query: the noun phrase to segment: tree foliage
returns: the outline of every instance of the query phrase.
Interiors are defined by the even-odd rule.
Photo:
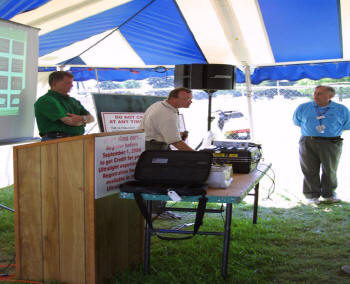
[[[146,82],[154,88],[172,88],[174,85],[174,76],[169,76],[165,77],[156,77],[148,78]]]
[[[303,85],[301,86],[310,85],[314,85],[312,86],[319,85],[334,84],[338,83],[342,83],[347,82],[345,83],[350,83],[350,77],[345,77],[338,79],[324,78],[319,80],[303,79],[297,81],[297,85]]]

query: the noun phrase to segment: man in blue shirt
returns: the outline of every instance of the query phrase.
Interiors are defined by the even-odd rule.
[[[341,201],[336,196],[335,191],[337,187],[337,169],[342,150],[343,139],[341,138],[342,130],[350,130],[350,114],[348,109],[343,105],[331,101],[335,94],[335,90],[331,87],[327,86],[316,86],[314,93],[314,101],[299,105],[293,116],[294,125],[301,127],[301,137],[299,143],[299,155],[301,168],[304,175],[303,189],[303,193],[310,203],[319,204],[320,202],[319,198],[322,196],[325,201],[332,203]],[[320,166],[322,170],[322,174],[320,178]]]

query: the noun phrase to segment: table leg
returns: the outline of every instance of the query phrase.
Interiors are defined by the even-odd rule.
[[[225,228],[224,235],[223,258],[222,256],[222,268],[221,273],[223,278],[225,278],[227,274],[227,266],[228,262],[229,246],[231,230],[232,210],[232,203],[227,203],[226,208]]]
[[[146,223],[145,228],[145,232],[144,251],[144,272],[145,274],[149,274],[150,270],[150,247],[151,233],[151,229],[147,222]],[[147,200],[146,203],[147,211],[151,217],[152,214],[152,202],[151,200]]]
[[[253,217],[253,224],[256,224],[257,222],[258,207],[259,191],[259,183],[257,184],[256,185],[254,189],[255,191],[254,196],[254,200]]]

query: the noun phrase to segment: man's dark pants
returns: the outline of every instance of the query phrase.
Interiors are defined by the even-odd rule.
[[[313,138],[306,136],[302,136],[299,142],[299,155],[301,168],[304,175],[303,192],[306,198],[318,198],[321,196],[325,198],[332,197],[337,186],[337,170],[342,150],[342,138],[329,139]],[[322,170],[322,174],[320,179],[320,166]]]

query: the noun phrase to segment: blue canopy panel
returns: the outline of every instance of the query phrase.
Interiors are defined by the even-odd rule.
[[[161,66],[157,67],[151,68],[96,68],[99,81],[120,81],[118,82],[129,80],[142,80],[151,77],[161,77],[174,76],[174,68],[168,68]],[[96,79],[95,68],[83,67],[71,67],[70,70],[74,75],[74,81],[84,81],[92,79]],[[245,83],[245,75],[240,69],[236,68],[236,83]],[[57,70],[56,67],[39,67],[38,70],[40,72],[52,72]]]
[[[51,0],[30,0],[32,1],[24,0],[17,0],[15,1],[0,1],[0,12],[1,18],[9,20],[16,15],[25,12],[32,10],[50,1]]]
[[[129,80],[142,80],[151,77],[165,77],[174,75],[174,68],[168,69],[164,67],[158,67],[154,68],[101,68],[97,68],[98,81],[120,81],[118,82]],[[96,79],[96,74],[95,68],[79,67],[73,67],[69,70],[74,74],[74,81],[84,81],[92,79]]]
[[[58,65],[68,65],[66,64],[73,65],[86,65],[86,63],[78,56],[73,58],[72,58],[59,63]]]
[[[295,0],[291,1],[271,0],[258,0],[274,57],[276,62],[308,61],[312,60],[341,59],[343,55],[342,46],[340,11],[339,0]],[[317,12],[314,11],[317,6]]]
[[[40,48],[39,51],[39,57],[69,45],[77,41],[85,39],[113,28],[118,28],[131,46],[147,65],[170,65],[190,63],[208,63],[194,39],[192,34],[173,0],[135,0],[64,27],[39,37]]]
[[[93,16],[63,27],[46,34],[39,37],[39,56],[42,56],[69,45],[77,41],[82,40],[120,26],[135,14],[149,4],[150,0],[134,0],[136,1],[131,1],[125,4],[111,9]]]
[[[350,76],[350,62],[331,62],[329,63],[325,63],[299,64],[293,65],[277,66],[259,67],[255,69],[251,77],[251,82],[254,84],[258,84],[265,80],[285,80],[294,81],[299,80],[304,78],[308,78],[314,80],[319,80],[323,78],[328,78],[337,79],[345,77]]]
[[[146,65],[169,65],[201,63],[207,63],[192,34],[189,29],[180,12],[173,0],[158,0],[133,19],[127,25],[121,26],[120,31],[138,55],[142,58]]]
[[[38,67],[38,72],[52,72],[57,70],[57,68],[55,67]]]
[[[120,81],[118,82],[129,80],[142,80],[151,77],[161,77],[174,76],[174,68],[167,68],[161,66],[153,68],[96,68],[99,81]],[[84,81],[92,79],[96,79],[95,68],[81,67],[73,67],[69,70],[74,74],[74,81]],[[245,75],[241,70],[237,68],[236,71],[236,83],[245,83]],[[39,68],[39,72],[55,71],[55,68],[50,69],[48,68]]]
[[[236,83],[245,83],[245,75],[240,69],[236,68]]]

